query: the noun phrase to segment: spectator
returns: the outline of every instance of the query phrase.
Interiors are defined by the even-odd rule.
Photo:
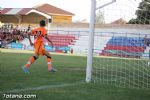
[[[147,46],[150,47],[150,41],[147,36],[148,35],[145,35],[144,40],[145,46],[145,50]],[[149,56],[148,67],[150,64],[150,50],[148,50],[148,56],[149,54],[148,58]]]
[[[71,54],[73,54],[73,48],[70,49]]]

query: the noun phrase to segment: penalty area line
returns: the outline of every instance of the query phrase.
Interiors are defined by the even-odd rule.
[[[47,89],[60,88],[66,87],[79,85],[84,84],[86,83],[82,81],[83,82],[69,83],[64,84],[52,85],[47,85],[36,87],[27,88],[23,89],[16,89],[5,91],[0,91],[0,93],[13,93],[24,92],[28,91],[41,90]]]

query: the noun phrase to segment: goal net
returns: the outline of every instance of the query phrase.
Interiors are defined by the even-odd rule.
[[[150,1],[148,0],[115,0],[117,1],[113,3],[108,5],[101,8],[96,11],[96,19],[94,39],[93,54],[94,55],[92,64],[93,66],[92,75],[92,79],[96,82],[113,85],[120,87],[130,88],[143,89],[150,89],[150,34]],[[101,0],[97,3],[100,7],[101,6],[106,3],[108,3],[106,1],[110,2],[112,0],[107,0],[103,2],[105,0]],[[101,28],[96,28],[99,27]]]

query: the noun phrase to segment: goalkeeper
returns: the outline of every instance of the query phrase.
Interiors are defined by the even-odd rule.
[[[46,26],[46,24],[44,20],[41,20],[40,23],[40,27],[39,27],[35,29],[31,31],[33,32],[28,33],[28,38],[31,46],[32,46],[34,45],[35,53],[32,57],[30,57],[28,61],[22,68],[25,74],[26,72],[28,75],[30,66],[35,60],[37,60],[40,55],[43,55],[41,56],[45,55],[47,57],[48,71],[50,72],[54,72],[57,70],[53,68],[52,65],[52,60],[51,55],[44,49],[44,45],[43,36],[48,42],[52,43],[51,44],[53,48],[53,44],[52,42],[47,36],[47,31],[44,27]],[[31,40],[30,35],[33,35],[34,37],[34,44],[33,44]]]

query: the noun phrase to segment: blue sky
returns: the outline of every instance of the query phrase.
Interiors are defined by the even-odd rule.
[[[0,0],[0,7],[5,8],[29,8],[40,4],[47,3],[52,4],[50,5],[56,6],[63,9],[73,13],[76,15],[73,18],[74,21],[79,20],[87,19],[85,20],[89,21],[90,15],[90,4],[91,0]],[[118,18],[123,17],[129,19],[129,15],[130,17],[134,17],[134,13],[140,0],[136,0],[136,3],[135,0],[117,0],[117,2],[112,5],[109,6],[104,9],[101,10],[104,11],[105,11],[105,15],[107,22],[112,21]],[[107,1],[112,1],[110,0],[99,0],[102,1],[98,4],[101,4]],[[111,18],[109,14],[113,15],[111,16]],[[113,10],[114,9],[116,10]],[[130,11],[127,11],[128,10]]]

